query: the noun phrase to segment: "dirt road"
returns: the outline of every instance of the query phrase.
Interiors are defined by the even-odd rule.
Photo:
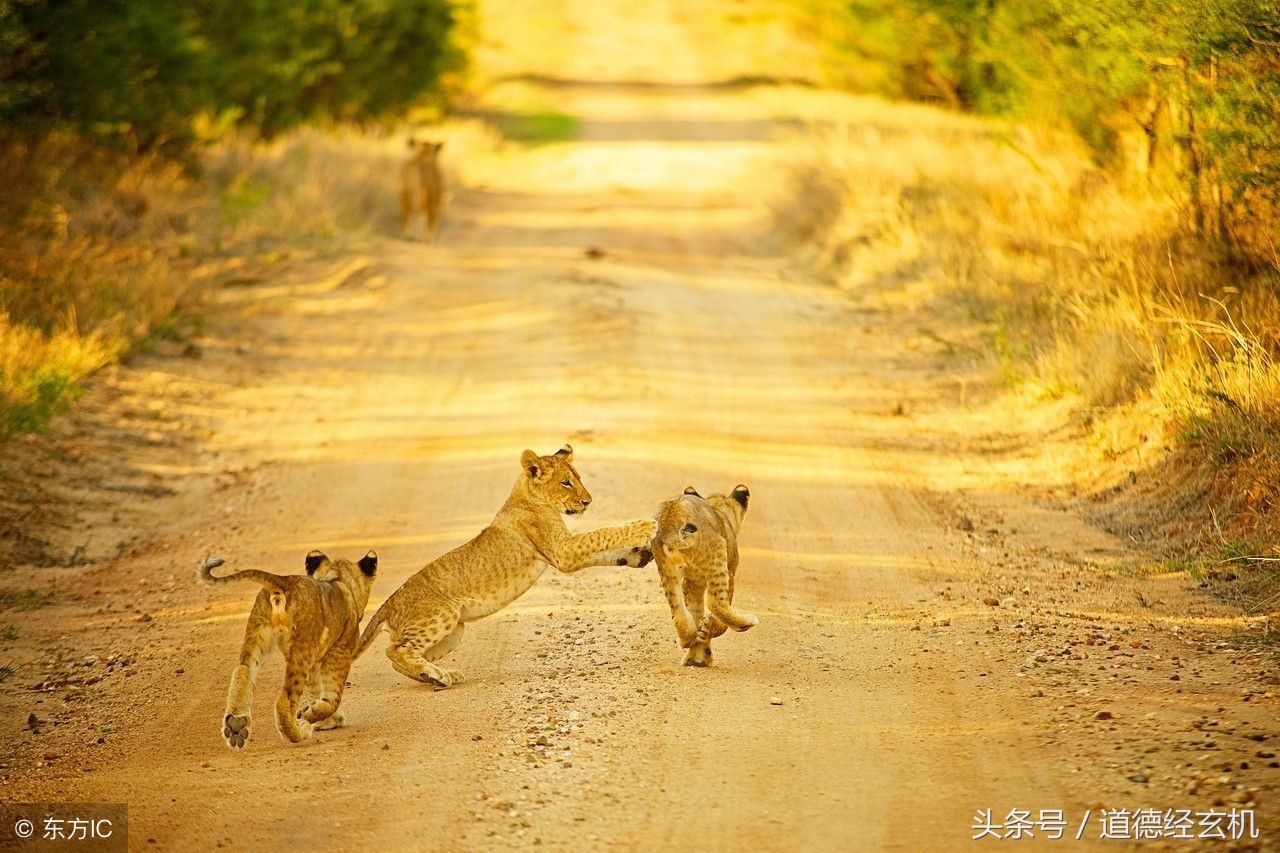
[[[516,88],[581,121],[577,140],[517,149],[469,164],[467,151],[449,151],[464,178],[437,246],[386,239],[373,272],[252,292],[202,341],[202,361],[146,359],[134,371],[162,403],[158,420],[197,426],[196,450],[143,448],[125,470],[165,486],[95,510],[93,552],[120,530],[120,550],[59,576],[61,595],[43,609],[6,615],[21,635],[18,671],[4,691],[5,799],[128,799],[133,849],[270,848],[471,849],[532,845],[578,849],[934,849],[966,846],[978,811],[1063,809],[1069,838],[1091,813],[1084,838],[1097,844],[1099,809],[1258,806],[1258,824],[1274,834],[1276,771],[1261,754],[1276,737],[1273,662],[1231,645],[1236,615],[1198,594],[1186,576],[1139,580],[1123,574],[1124,548],[1043,496],[979,438],[990,414],[961,405],[946,357],[919,345],[920,316],[877,310],[797,273],[766,216],[790,122],[776,90],[721,84],[736,70],[705,36],[709,4],[587,2],[546,13],[547,62],[510,52]],[[653,570],[602,569],[545,578],[512,608],[473,626],[451,661],[468,682],[437,692],[396,675],[377,647],[354,667],[345,705],[350,726],[294,748],[270,729],[264,703],[281,678],[278,662],[263,672],[256,736],[244,752],[227,751],[217,730],[250,591],[197,588],[192,569],[203,552],[218,551],[234,566],[300,570],[307,549],[354,557],[376,547],[383,562],[370,610],[427,560],[476,533],[506,497],[525,446],[547,453],[569,440],[595,501],[583,527],[643,516],[691,482],[706,491],[748,482],[754,501],[744,524],[739,603],[762,616],[759,628],[718,641],[714,669],[684,669]],[[512,41],[519,4],[483,3],[492,39]],[[131,548],[124,532],[140,528],[148,544]],[[88,657],[74,678],[50,678]]]

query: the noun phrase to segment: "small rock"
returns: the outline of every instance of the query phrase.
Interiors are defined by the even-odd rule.
[[[154,620],[151,614],[144,613],[139,616],[136,621],[143,623],[148,623]]]
[[[1148,782],[1148,777],[1143,774],[1133,774],[1126,777],[1129,781],[1144,784]]]
[[[994,597],[989,596],[983,598],[983,603],[988,606],[993,607],[1000,607],[1000,600]]]
[[[483,739],[482,735],[478,734],[473,734],[471,737],[472,742],[484,740]]]
[[[770,700],[770,704],[774,706],[780,706],[783,704],[783,700],[777,696],[773,696]]]
[[[1102,710],[1097,712],[1094,717],[1095,720],[1104,721],[1113,719],[1113,714],[1109,711]]]

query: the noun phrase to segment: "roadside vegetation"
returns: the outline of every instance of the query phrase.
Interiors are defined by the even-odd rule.
[[[912,279],[929,281],[928,294],[989,324],[989,352],[1011,383],[1045,396],[1078,398],[1081,421],[1130,441],[1108,443],[1106,464],[1142,445],[1144,463],[1121,483],[1131,506],[1110,516],[1117,529],[1208,566],[1225,559],[1270,576],[1276,563],[1260,560],[1276,543],[1280,471],[1280,110],[1280,10],[1260,0],[1081,3],[1065,0],[910,0],[892,4],[865,0],[796,0],[798,28],[825,46],[827,73],[839,85],[865,93],[944,107],[909,119],[869,105],[865,121],[827,132],[795,174],[794,195],[810,203],[783,207],[784,225],[811,244],[816,260],[850,287],[892,287]]]
[[[384,224],[384,192],[395,150],[372,143],[344,147],[340,135],[307,130],[395,121],[414,109],[419,116],[438,114],[465,63],[461,37],[468,9],[447,0],[405,0],[397,3],[282,0],[162,4],[133,0],[103,4],[92,0],[0,0],[0,372],[0,439],[46,428],[50,417],[73,401],[84,375],[159,336],[179,337],[188,329],[205,284],[250,259],[269,268],[308,244]]]

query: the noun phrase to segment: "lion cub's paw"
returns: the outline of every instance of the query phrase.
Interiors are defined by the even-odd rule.
[[[434,686],[438,689],[444,689],[463,682],[463,677],[461,673],[455,670],[439,668],[422,671],[419,677],[422,682]]]
[[[628,555],[618,558],[617,563],[618,566],[626,566],[636,568],[642,568],[649,564],[653,558],[653,553],[649,548],[633,547]]]
[[[250,735],[250,715],[229,715],[224,718],[223,737],[229,748],[238,749],[245,747]]]
[[[692,646],[687,650],[683,660],[683,666],[702,667],[708,667],[712,665],[712,655],[711,648],[704,643],[700,642]]]
[[[332,730],[344,727],[346,723],[345,713],[342,709],[338,709],[328,717],[318,722],[314,723],[313,727],[315,731],[319,731]]]
[[[736,627],[735,630],[740,632],[745,631],[759,624],[759,619],[755,614],[749,613],[743,613],[744,622],[740,627]]]

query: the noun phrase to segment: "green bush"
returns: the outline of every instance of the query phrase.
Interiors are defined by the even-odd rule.
[[[958,108],[1072,126],[1092,148],[1100,162],[1146,175],[1169,174],[1184,182],[1191,224],[1202,233],[1263,260],[1274,260],[1274,232],[1280,220],[1280,42],[1280,6],[1270,0],[944,0],[844,0],[831,6],[812,0],[815,14],[836,17],[823,27],[849,82],[894,97],[939,101]]]
[[[192,0],[186,3],[157,3],[152,0],[0,0],[0,124],[34,133],[59,127],[109,138],[123,138],[140,148],[193,141],[193,117],[214,117],[219,125],[236,124],[269,136],[301,123],[321,120],[360,121],[383,118],[438,90],[442,75],[462,64],[462,54],[453,41],[456,13],[449,0]]]

